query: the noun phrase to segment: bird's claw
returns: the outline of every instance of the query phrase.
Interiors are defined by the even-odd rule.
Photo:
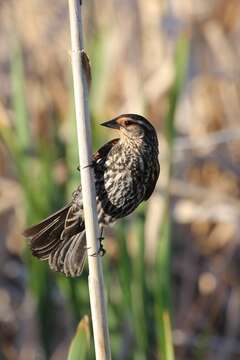
[[[102,257],[105,255],[106,251],[103,246],[104,245],[100,244],[100,247],[98,251],[98,254]]]
[[[102,235],[101,233],[101,235],[98,239],[100,243],[100,244],[99,248],[97,252],[91,255],[92,256],[94,257],[99,256],[103,257],[105,255],[106,251],[103,246],[102,242],[104,239],[104,237]]]
[[[102,245],[98,250],[98,251],[90,255],[90,256],[95,257],[99,256],[103,257],[105,255],[106,251]]]

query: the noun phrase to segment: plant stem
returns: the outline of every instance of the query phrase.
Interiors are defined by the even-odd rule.
[[[106,305],[104,293],[104,286],[101,257],[97,256],[90,256],[98,251],[97,242],[98,235],[100,234],[99,230],[97,213],[96,208],[96,197],[93,173],[92,168],[88,166],[92,161],[92,143],[89,116],[88,101],[88,91],[87,80],[83,70],[81,59],[81,51],[83,47],[81,8],[81,2],[78,0],[69,0],[70,27],[71,33],[72,55],[72,64],[76,117],[79,155],[81,167],[81,177],[83,201],[88,253],[89,275],[89,289],[92,319],[96,359],[102,360],[111,358],[109,334],[107,322]]]

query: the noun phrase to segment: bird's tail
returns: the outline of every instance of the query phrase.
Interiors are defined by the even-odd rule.
[[[67,276],[75,277],[81,274],[86,256],[86,245],[85,228],[82,214],[80,213],[81,209],[76,212],[74,207],[71,203],[50,216],[38,224],[26,229],[23,234],[28,239],[32,254],[42,260],[48,260],[49,265],[52,270],[64,273]]]

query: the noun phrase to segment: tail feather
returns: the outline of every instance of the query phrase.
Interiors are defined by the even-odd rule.
[[[85,230],[84,232],[75,236],[72,242],[66,257],[66,260],[64,266],[64,272],[71,274],[76,274],[76,276],[80,275],[83,269],[86,257],[86,241]]]
[[[41,232],[41,230],[46,230],[48,226],[49,225],[53,225],[54,219],[56,222],[59,218],[59,217],[65,215],[66,216],[71,205],[66,205],[66,206],[53,214],[52,214],[39,223],[28,228],[23,232],[23,235],[26,237],[32,237],[37,234]]]
[[[75,277],[80,275],[82,271],[85,262],[86,254],[86,242],[85,231],[72,237],[66,241],[62,241],[62,244],[54,251],[51,254],[49,261],[50,268],[56,271],[61,271],[67,276]]]
[[[70,247],[71,242],[71,238],[68,239],[64,241],[62,239],[59,245],[56,250],[51,252],[49,259],[49,262],[50,268],[56,271],[58,271],[63,272],[63,268],[66,256],[67,253]]]
[[[59,227],[59,225],[61,225],[60,229],[61,231],[64,225],[64,222],[59,224],[58,223],[59,220],[57,219],[55,220],[54,220],[52,224],[48,225],[47,226],[47,227],[43,229],[38,233],[37,233],[31,237],[29,237],[29,242],[31,249],[32,247],[34,251],[40,251],[45,249],[50,246],[50,244],[54,241],[56,241],[57,236],[53,237],[52,235],[54,230],[55,230],[55,226]]]
[[[29,244],[33,255],[42,260],[48,260],[51,269],[63,273],[67,276],[75,277],[80,275],[82,271],[86,256],[86,249],[85,226],[84,224],[82,207],[80,208],[70,204],[50,216],[38,224],[29,228],[24,231],[23,235],[29,239]]]
[[[56,250],[59,245],[59,243],[55,241],[53,241],[53,242],[49,244],[49,246],[44,249],[38,250],[31,248],[32,254],[34,256],[40,259],[41,260],[48,260],[51,253]]]
[[[61,234],[63,230],[64,226],[64,221],[60,221],[56,226],[57,227],[54,227],[55,223],[54,222],[51,228],[47,231],[43,232],[40,236],[41,236],[40,241],[40,245],[37,244],[37,240],[39,239],[39,234],[34,237],[30,240],[30,245],[32,252],[33,255],[41,259],[42,260],[47,260],[49,257],[51,252],[53,251],[59,246]]]

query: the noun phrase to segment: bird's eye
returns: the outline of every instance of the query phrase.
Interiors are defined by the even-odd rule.
[[[125,126],[128,126],[133,124],[133,122],[129,120],[126,120],[125,122]]]

